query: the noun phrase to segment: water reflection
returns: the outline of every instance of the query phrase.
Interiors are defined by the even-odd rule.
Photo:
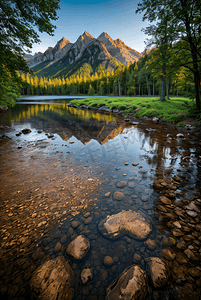
[[[183,287],[188,288],[196,299],[199,289],[199,282],[190,275],[189,268],[196,268],[196,262],[199,257],[200,241],[200,214],[189,216],[186,207],[193,201],[199,211],[199,202],[201,173],[199,160],[200,150],[199,138],[185,134],[183,139],[177,138],[178,129],[171,126],[155,124],[145,120],[138,124],[127,126],[122,118],[90,111],[67,107],[66,104],[36,104],[34,105],[19,105],[1,116],[1,123],[11,124],[14,130],[5,134],[13,140],[7,139],[1,147],[0,157],[1,167],[0,174],[2,178],[0,185],[2,191],[1,212],[1,256],[0,290],[4,298],[30,299],[28,283],[35,268],[49,259],[65,253],[66,246],[76,235],[83,234],[90,240],[91,250],[82,262],[70,260],[75,277],[75,299],[104,299],[107,286],[127,267],[133,263],[133,256],[136,252],[140,257],[139,264],[146,269],[146,258],[155,256],[163,258],[164,248],[172,250],[175,255],[174,260],[166,260],[172,273],[168,284],[162,289],[152,293],[152,299],[187,299]],[[103,237],[98,230],[99,223],[109,215],[128,209],[142,211],[151,221],[154,227],[149,239],[156,241],[156,249],[149,249],[143,241],[130,238],[125,236],[115,242]],[[87,286],[80,285],[80,273],[86,267],[92,267],[94,281]],[[113,257],[115,264],[111,267],[106,267],[102,262],[106,255]],[[31,128],[31,134],[15,136],[24,128]],[[113,196],[116,191],[123,193],[123,200],[117,201]],[[185,249],[191,250],[194,255],[190,258],[185,255]],[[79,226],[74,228],[71,224],[72,220],[79,222]],[[125,186],[119,188],[117,184],[121,181],[126,181]],[[159,197],[166,197],[170,200],[164,204]],[[86,222],[86,215],[92,218],[91,222]],[[178,290],[182,290],[180,295],[175,296]],[[132,162],[137,162],[138,166],[133,166]],[[178,247],[185,244],[184,250]],[[60,244],[58,252],[56,245]],[[182,273],[182,282],[179,281]]]

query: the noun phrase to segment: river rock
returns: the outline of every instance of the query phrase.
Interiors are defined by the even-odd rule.
[[[71,226],[75,229],[76,228],[80,225],[80,222],[79,221],[75,221],[75,220],[71,222]]]
[[[127,182],[125,181],[121,181],[117,183],[117,187],[119,187],[119,188],[127,186]]]
[[[107,288],[105,300],[119,300],[117,299],[126,300],[130,300],[135,299],[140,300],[144,300],[148,299],[148,284],[147,275],[145,271],[141,269],[138,265],[134,266],[131,266],[124,270],[122,274]]]
[[[31,130],[29,129],[23,129],[22,132],[23,134],[27,134],[31,132]]]
[[[88,268],[87,269],[83,269],[81,273],[81,280],[83,284],[85,284],[92,280],[93,276],[92,274],[92,270]]]
[[[198,259],[192,251],[188,248],[184,251],[184,252],[189,259],[194,260],[198,260]]]
[[[121,192],[115,192],[113,196],[113,199],[116,200],[120,201],[124,198],[124,194]]]
[[[135,263],[139,263],[140,262],[142,258],[139,254],[135,253],[133,257],[133,262]]]
[[[160,196],[159,198],[162,203],[168,205],[172,203],[172,201],[166,197],[164,196]]]
[[[132,165],[135,166],[139,165],[139,163],[133,162]]]
[[[60,256],[54,259],[53,259],[46,262],[35,270],[30,281],[30,288],[33,293],[37,299],[46,300],[52,300],[61,299],[72,300],[74,291],[72,287],[74,278],[73,272],[69,264],[64,258],[63,256]]]
[[[150,276],[152,283],[155,288],[159,288],[165,284],[168,280],[168,273],[165,262],[159,258],[157,257],[151,257],[146,260],[147,268],[148,275]]]
[[[109,256],[105,256],[103,261],[104,265],[109,266],[110,266],[114,263],[113,259]]]
[[[152,225],[150,221],[140,212],[132,211],[130,210],[126,211],[124,210],[120,212],[120,213],[108,216],[99,223],[99,229],[102,234],[107,237],[113,239],[117,238],[123,235],[128,235],[131,237],[138,239],[146,239],[152,230]]]
[[[174,260],[176,257],[176,255],[172,250],[168,249],[163,249],[162,252],[164,258],[168,260]]]
[[[85,236],[81,235],[79,235],[67,246],[66,250],[67,254],[71,255],[72,256],[76,259],[82,259],[87,253],[90,247],[90,244],[88,240]]]
[[[156,244],[154,240],[148,239],[144,242],[144,243],[146,247],[150,250],[154,250],[156,248]]]

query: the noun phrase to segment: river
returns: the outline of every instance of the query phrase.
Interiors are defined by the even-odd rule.
[[[0,235],[1,239],[0,258],[0,287],[1,299],[34,299],[29,288],[29,282],[34,270],[43,263],[58,256],[64,255],[71,265],[74,275],[74,299],[105,299],[107,287],[129,266],[135,263],[146,269],[146,259],[150,257],[158,257],[165,260],[169,270],[169,280],[163,287],[158,289],[149,284],[149,299],[200,299],[201,289],[201,217],[200,213],[201,207],[201,142],[199,132],[184,129],[161,123],[155,123],[145,118],[133,120],[131,124],[126,123],[122,116],[71,107],[66,104],[68,100],[61,97],[51,100],[44,96],[40,99],[32,98],[24,99],[13,108],[0,114],[0,172],[1,176],[0,187]],[[108,216],[120,213],[123,209],[140,212],[152,225],[152,230],[148,238],[154,243],[152,248],[142,239],[137,239],[125,234],[114,240],[104,236],[99,229],[100,222]],[[90,241],[90,250],[82,260],[76,260],[66,254],[66,246],[79,235],[83,235]],[[81,270],[91,268],[93,278],[86,286],[80,282]],[[104,263],[106,255],[113,259],[110,266]],[[160,201],[163,195],[171,201],[165,204]],[[22,129],[29,129],[26,134],[22,133]]]

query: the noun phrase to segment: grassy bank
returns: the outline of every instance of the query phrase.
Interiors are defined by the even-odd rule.
[[[200,121],[200,116],[195,108],[195,102],[188,98],[180,97],[171,97],[170,100],[160,101],[158,97],[107,97],[103,98],[98,98],[78,99],[72,100],[71,103],[79,106],[84,105],[92,107],[96,106],[97,107],[106,106],[112,109],[118,109],[119,111],[123,111],[123,114],[132,113],[136,117],[141,117],[145,116],[149,117],[153,117],[155,116],[166,122],[171,123],[178,123],[181,125],[185,125],[185,122],[182,122],[185,118],[192,117]],[[135,112],[136,108],[139,110]]]

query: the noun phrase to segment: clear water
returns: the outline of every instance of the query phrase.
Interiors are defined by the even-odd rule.
[[[200,193],[200,166],[198,162],[198,158],[200,151],[199,137],[185,132],[185,139],[180,139],[175,136],[180,130],[171,125],[157,124],[145,119],[139,119],[129,125],[124,122],[123,117],[70,107],[61,99],[50,103],[42,100],[44,102],[26,102],[18,104],[7,112],[0,115],[0,123],[10,126],[12,130],[7,130],[4,134],[13,141],[19,152],[20,165],[16,162],[21,175],[21,168],[28,173],[25,182],[31,179],[30,191],[32,182],[37,181],[41,191],[40,195],[41,207],[49,217],[48,226],[44,228],[38,227],[32,228],[31,218],[27,217],[27,225],[19,226],[24,221],[17,213],[14,217],[13,230],[8,229],[5,223],[6,218],[1,220],[2,255],[2,269],[11,269],[16,275],[14,279],[10,272],[1,272],[1,286],[2,297],[12,299],[18,299],[31,297],[28,283],[32,269],[34,269],[46,260],[62,254],[70,261],[75,277],[75,294],[74,299],[104,299],[108,285],[127,267],[133,263],[133,255],[137,252],[141,257],[140,265],[145,269],[145,259],[150,256],[162,256],[163,238],[173,235],[158,207],[159,195],[165,195],[166,191],[157,190],[154,185],[157,179],[163,179],[167,184],[172,185],[171,179],[182,175],[188,181],[176,189],[176,197],[174,201],[174,205],[184,199],[191,199]],[[150,236],[156,243],[156,248],[152,251],[148,250],[142,241],[125,236],[113,241],[107,239],[100,234],[98,227],[101,220],[112,214],[131,209],[143,212],[153,225],[153,230]],[[91,247],[86,257],[80,262],[74,260],[65,254],[65,248],[73,238],[82,233],[89,239]],[[23,184],[14,177],[5,187],[5,180],[1,185],[2,192],[1,209],[2,216],[12,207],[12,189],[17,192],[17,185]],[[71,199],[65,198],[69,193],[71,185],[65,194],[65,187],[52,192],[48,182],[43,182],[45,176],[51,178],[56,184],[67,176],[73,182],[81,180],[77,186],[73,185]],[[1,160],[4,172],[11,178],[15,168],[9,165],[16,153],[5,154],[2,147],[1,154]],[[27,238],[33,241],[24,247],[20,253],[17,249],[20,245],[16,242],[11,248],[12,240],[16,241],[12,231]],[[80,281],[81,271],[87,267],[92,268],[93,280],[87,285],[83,285]],[[31,207],[39,216],[40,207],[34,204],[37,189],[28,196],[32,201]],[[114,266],[108,267],[103,264],[103,260],[106,254],[114,258]],[[122,201],[113,200],[113,194],[117,191],[125,193]],[[30,128],[32,133],[15,136],[24,128]],[[84,216],[88,211],[93,221],[86,225]],[[127,181],[127,186],[119,189],[116,184],[122,180]],[[37,160],[39,155],[41,163],[34,166],[30,161],[30,157]],[[72,220],[80,221],[80,225],[74,230],[71,225]],[[59,253],[54,251],[57,242],[61,243],[62,247]],[[190,157],[188,165],[183,165],[183,159],[186,155]],[[14,289],[16,278],[19,278],[19,288]],[[20,199],[16,196],[17,209],[20,208]],[[132,166],[132,162],[138,162],[139,166]],[[83,194],[77,191],[83,186]],[[31,229],[24,233],[26,226]],[[71,200],[71,210],[67,205]],[[77,199],[73,193],[78,193]],[[14,229],[19,228],[18,233]],[[134,185],[129,187],[130,182]],[[104,195],[110,192],[109,196]],[[123,164],[128,161],[128,165]]]

